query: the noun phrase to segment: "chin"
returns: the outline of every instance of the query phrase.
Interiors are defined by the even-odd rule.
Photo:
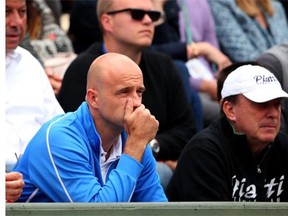
[[[21,41],[17,41],[17,42],[6,44],[6,50],[13,50],[17,48],[20,42]]]
[[[261,137],[261,141],[271,143],[269,142],[273,142],[277,134],[273,133],[269,134],[266,134]]]

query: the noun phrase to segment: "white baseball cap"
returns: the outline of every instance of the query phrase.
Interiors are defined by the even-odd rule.
[[[288,97],[288,94],[284,91],[283,91],[281,86],[279,82],[275,76],[265,68],[257,65],[245,65],[239,67],[233,71],[229,74],[224,82],[223,87],[221,93],[222,98],[225,98],[229,96],[241,94],[250,100],[254,102],[259,103],[266,102],[278,98]]]

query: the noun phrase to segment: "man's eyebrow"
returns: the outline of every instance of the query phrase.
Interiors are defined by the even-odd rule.
[[[129,86],[128,87],[124,87],[119,89],[114,93],[118,94],[124,92],[129,91],[135,87]],[[144,92],[145,91],[145,87],[143,86],[139,87],[137,87],[137,91],[143,91]]]
[[[132,87],[124,87],[119,89],[115,92],[116,94],[119,93],[131,90]]]
[[[21,6],[15,9],[19,10],[22,9],[27,9],[27,7],[28,6],[24,5],[22,6]],[[14,9],[14,7],[8,6],[6,4],[6,9]]]

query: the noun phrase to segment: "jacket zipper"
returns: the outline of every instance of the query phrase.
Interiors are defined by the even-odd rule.
[[[260,167],[263,162],[270,151],[271,147],[271,145],[270,143],[266,152],[263,156],[260,162],[260,163],[257,164],[257,171],[260,175],[262,172],[261,167]]]

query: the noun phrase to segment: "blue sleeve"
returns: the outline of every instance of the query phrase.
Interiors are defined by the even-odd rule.
[[[105,184],[103,183],[98,159],[95,157],[95,153],[92,149],[83,135],[80,134],[76,135],[65,128],[65,132],[60,129],[52,131],[48,136],[40,135],[38,139],[34,139],[34,146],[29,155],[29,175],[32,183],[40,189],[38,190],[55,202],[125,202],[130,201],[133,193],[138,194],[137,198],[140,202],[142,194],[138,192],[139,188],[138,181],[146,179],[138,176],[143,176],[142,170],[145,170],[144,174],[150,175],[146,183],[141,183],[143,187],[147,187],[148,191],[152,190],[161,191],[156,185],[160,185],[159,180],[156,173],[147,173],[147,169],[146,159],[143,167],[143,165],[127,155],[123,154],[120,158],[118,163],[115,168],[111,171]],[[149,200],[148,196],[144,196],[146,201],[160,201],[160,199],[154,195]],[[41,158],[39,158],[39,152],[41,152]],[[35,143],[41,143],[36,146]],[[36,195],[34,201],[37,201]],[[154,182],[158,180],[158,183]]]
[[[147,146],[143,156],[142,161],[143,169],[140,176],[139,177],[136,188],[131,201],[134,202],[167,202],[167,199],[162,186],[161,186],[159,177],[157,173],[156,172],[156,161],[149,146]]]

